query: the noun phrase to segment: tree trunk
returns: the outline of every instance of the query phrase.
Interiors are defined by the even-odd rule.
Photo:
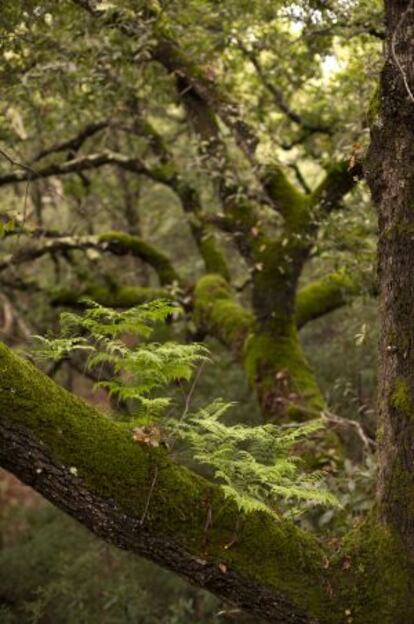
[[[379,502],[382,519],[400,534],[414,565],[414,95],[414,1],[386,0],[387,43],[384,68],[382,72],[376,115],[372,125],[372,141],[367,160],[366,173],[379,214],[379,259],[380,309],[382,329],[379,364],[379,419],[380,469],[378,485]]]

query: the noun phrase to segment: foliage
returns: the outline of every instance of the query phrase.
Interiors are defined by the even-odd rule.
[[[37,357],[57,360],[77,351],[86,351],[88,355],[86,366],[92,369],[99,369],[108,364],[114,374],[114,379],[99,381],[96,385],[105,389],[121,401],[131,400],[137,403],[141,411],[137,415],[143,416],[148,420],[161,414],[171,403],[171,397],[155,396],[155,392],[174,382],[189,380],[195,365],[206,358],[207,349],[199,344],[182,345],[170,342],[162,343],[142,341],[150,338],[156,324],[179,312],[179,308],[168,301],[159,300],[120,312],[100,305],[89,300],[87,309],[83,316],[67,312],[61,315],[62,338],[47,338],[36,336],[41,345],[36,351]],[[129,345],[131,338],[136,342]]]
[[[195,460],[212,468],[226,495],[236,501],[239,509],[247,512],[264,511],[278,515],[284,511],[293,517],[311,505],[337,506],[338,500],[321,487],[323,476],[320,472],[306,473],[299,456],[293,453],[299,444],[323,427],[322,420],[314,420],[304,424],[283,428],[270,424],[259,427],[243,425],[227,425],[221,419],[231,405],[218,400],[188,416],[194,385],[188,397],[184,411],[179,419],[163,419],[163,436],[169,445],[176,436],[190,447]],[[145,444],[158,445],[162,434],[159,428],[152,425],[154,418],[160,416],[171,403],[171,397],[155,395],[174,382],[189,381],[196,364],[206,359],[207,348],[199,344],[182,345],[175,342],[160,343],[148,342],[156,323],[164,321],[172,314],[177,313],[177,307],[167,301],[159,300],[123,311],[117,311],[90,301],[83,316],[65,312],[61,316],[63,338],[37,338],[41,346],[37,351],[38,357],[58,359],[78,350],[88,352],[87,367],[94,368],[110,364],[114,377],[96,384],[123,401],[130,400],[138,403],[145,418],[145,427],[134,429],[134,440]],[[142,339],[131,346],[131,338]]]
[[[114,165],[1,186],[0,208],[1,272],[1,327],[7,342],[24,346],[30,334],[44,334],[56,326],[60,288],[69,294],[63,305],[78,306],[85,293],[107,305],[129,305],[139,289],[141,301],[160,296],[176,298],[186,307],[183,315],[173,304],[167,318],[175,322],[161,329],[155,316],[143,320],[135,307],[126,315],[92,305],[83,316],[67,313],[62,317],[68,331],[58,338],[39,337],[39,356],[55,360],[51,372],[65,387],[90,397],[90,376],[113,397],[112,405],[132,415],[138,440],[180,437],[187,448],[193,442],[200,461],[215,457],[224,485],[254,505],[270,503],[269,471],[251,439],[238,443],[240,423],[262,424],[265,403],[273,406],[277,423],[279,400],[297,394],[297,383],[275,365],[281,342],[271,342],[269,358],[259,357],[248,380],[243,368],[244,339],[255,324],[276,315],[286,284],[297,286],[290,274],[296,245],[310,249],[298,285],[311,287],[332,272],[345,271],[355,277],[363,295],[373,293],[377,220],[363,183],[345,197],[340,197],[329,214],[312,214],[310,232],[286,235],[286,217],[296,211],[272,204],[260,176],[271,162],[305,205],[336,160],[349,165],[362,156],[368,139],[367,110],[375,87],[382,46],[383,21],[381,0],[225,0],[138,0],[93,3],[108,14],[96,20],[72,1],[3,0],[0,21],[0,82],[5,105],[0,113],[0,177],[57,166],[64,168],[69,160],[112,151],[135,159],[144,165],[139,173]],[[350,303],[357,293],[344,298],[344,308],[306,325],[299,338],[332,411],[358,421],[373,435],[375,430],[374,391],[375,379],[376,315],[370,302]],[[372,466],[359,478],[365,466],[353,438],[345,437],[343,470],[332,476],[330,485],[345,509],[314,510],[311,527],[346,525],[365,512],[372,489]],[[179,279],[160,291],[160,273],[144,259],[112,253],[110,247],[48,252],[15,265],[8,260],[24,258],[26,250],[41,251],[60,236],[99,236],[113,229],[138,237],[166,254]],[[202,325],[194,302],[198,284],[213,270],[225,276],[229,301],[206,298]],[[160,38],[168,36],[195,69],[191,80],[151,56]],[[190,83],[204,76],[211,94],[207,128],[219,127],[218,136],[206,137],[197,119]],[[197,440],[214,440],[207,427],[224,428],[228,447],[254,467],[241,477],[224,450],[197,448]],[[214,365],[205,366],[188,410],[181,408],[182,392],[194,369],[207,358],[207,352],[191,341],[203,339],[214,352]],[[259,142],[251,164],[239,146],[233,127],[242,128],[251,126]],[[223,219],[236,201],[235,215],[247,216],[247,199],[254,207],[258,220],[244,229]],[[267,436],[268,452],[289,430],[252,428],[253,435]],[[238,401],[239,407],[220,416],[221,404],[204,407],[217,392],[228,402]],[[105,125],[78,144],[55,150],[97,122]],[[255,284],[262,275],[269,276],[262,299],[273,303],[273,310],[262,310]],[[228,101],[235,127],[223,120],[214,104]],[[308,478],[290,453],[298,452],[295,443],[287,456],[298,479]],[[265,258],[270,236],[281,241],[280,253]],[[355,349],[354,337],[365,323],[369,329],[365,342]],[[133,18],[133,38],[116,26]],[[171,431],[162,434],[161,415],[171,416]],[[266,397],[255,397],[248,382],[266,390]],[[285,508],[282,496],[276,495],[273,505]],[[189,346],[170,341],[172,332],[182,342],[189,340]],[[245,257],[256,245],[260,258]],[[227,338],[226,350],[212,341]],[[154,430],[140,432],[143,422]],[[257,383],[264,374],[269,385]]]
[[[295,451],[301,443],[323,427],[322,420],[314,420],[301,425],[295,424],[284,427],[277,427],[271,424],[255,427],[244,425],[227,425],[220,419],[230,406],[217,401],[175,426],[178,436],[189,444],[196,460],[213,468],[215,477],[224,483],[223,488],[227,496],[234,499],[241,510],[248,512],[256,511],[273,512],[276,516],[284,512],[291,517],[305,511],[309,505],[338,506],[338,500],[326,490],[322,488],[323,474],[318,472],[305,473],[302,461]]]

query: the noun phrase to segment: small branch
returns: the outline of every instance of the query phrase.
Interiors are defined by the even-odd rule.
[[[292,109],[285,99],[281,90],[274,83],[269,81],[261,64],[257,55],[251,50],[246,47],[240,39],[238,39],[238,46],[241,51],[253,65],[265,89],[272,95],[274,102],[281,112],[285,114],[288,119],[305,130],[306,130],[308,134],[318,133],[331,134],[332,130],[329,126],[321,124],[314,124],[308,121],[301,115]]]
[[[153,477],[151,483],[149,492],[146,501],[143,513],[140,520],[140,524],[143,525],[147,516],[150,502],[152,497],[155,486],[158,476],[158,466],[155,466],[154,471]]]
[[[414,0],[410,0],[410,2],[406,10],[402,14],[394,31],[392,35],[391,42],[391,52],[394,62],[401,74],[405,88],[410,99],[414,104],[414,94],[409,84],[406,72],[401,62],[398,57],[396,50],[397,40],[397,35],[401,29],[408,15],[414,8]]]
[[[70,151],[74,153],[77,152],[84,142],[101,130],[109,126],[109,122],[106,120],[89,124],[84,128],[74,137],[64,142],[55,144],[38,152],[33,158],[31,162],[36,162],[51,154],[63,151]]]
[[[334,425],[338,425],[343,426],[347,428],[353,428],[356,432],[362,443],[366,451],[370,452],[377,447],[376,441],[369,437],[365,432],[360,422],[350,419],[345,418],[337,415],[327,410],[323,410],[322,415],[323,419],[328,423],[332,423]]]

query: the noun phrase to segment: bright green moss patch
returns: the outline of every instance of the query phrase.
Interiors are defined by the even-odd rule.
[[[280,213],[284,216],[288,229],[296,231],[305,228],[308,224],[311,216],[309,208],[310,204],[309,198],[305,195],[297,190],[294,186],[288,179],[280,167],[276,165],[268,165],[264,178],[266,189],[270,196],[277,206]]]
[[[265,412],[272,418],[277,414],[286,414],[288,410],[297,407],[300,413],[302,407],[309,407],[316,411],[324,408],[324,401],[312,370],[305,357],[299,341],[296,328],[292,324],[288,330],[279,336],[276,331],[259,333],[250,336],[246,345],[245,358],[245,369],[250,382],[256,389]]]
[[[335,624],[349,621],[353,624],[411,624],[414,620],[414,598],[409,586],[409,571],[404,548],[395,535],[388,529],[377,521],[375,517],[371,517],[346,537],[342,548],[332,561],[333,580],[332,589],[336,600],[342,607],[342,615],[347,611],[349,615],[348,620],[342,619],[340,612],[337,619],[331,619]]]
[[[216,336],[225,344],[237,350],[241,348],[247,335],[251,329],[254,322],[253,315],[239,304],[234,298],[229,285],[221,275],[211,274],[202,277],[197,283],[194,293],[194,319],[196,323],[207,328],[212,334]]]
[[[210,235],[203,237],[200,243],[200,249],[207,272],[209,273],[221,275],[225,280],[230,281],[230,274],[223,254],[218,250],[216,241],[213,235]]]
[[[346,304],[349,298],[360,293],[361,289],[361,285],[360,280],[344,272],[336,272],[311,283],[301,289],[298,293],[296,299],[296,321],[298,328],[303,327],[306,323],[340,307]]]
[[[403,414],[407,416],[411,415],[413,412],[413,407],[411,398],[410,391],[407,381],[401,378],[396,380],[395,385],[395,389],[392,395],[391,402],[393,407],[399,410]]]

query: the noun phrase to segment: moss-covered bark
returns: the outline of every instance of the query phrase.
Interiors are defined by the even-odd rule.
[[[221,275],[211,274],[202,277],[197,283],[194,292],[194,320],[198,326],[205,329],[238,354],[242,354],[245,341],[254,324],[254,315],[237,302],[232,292],[229,284]]]
[[[258,322],[253,312],[245,309],[236,301],[228,283],[218,275],[208,275],[200,279],[194,291],[194,318],[196,323],[218,338],[237,353],[245,369],[249,382],[256,392],[265,419],[274,421],[291,416],[306,413],[306,407],[316,410],[323,408],[324,403],[313,372],[308,363],[302,350],[294,321],[285,317],[273,318],[270,325],[264,326]]]
[[[225,500],[221,490],[185,469],[172,463],[166,452],[135,443],[129,426],[116,423],[63,390],[29,364],[22,361],[5,347],[0,346],[0,464],[22,476],[40,491],[51,497],[53,480],[57,478],[55,502],[80,519],[103,536],[117,543],[117,530],[122,538],[122,527],[107,526],[101,510],[94,516],[93,506],[85,512],[91,516],[83,517],[84,489],[108,507],[109,520],[114,509],[128,525],[127,517],[134,519],[136,529],[130,536],[129,548],[140,553],[140,543],[152,535],[165,544],[162,564],[173,567],[178,556],[188,565],[187,575],[220,593],[220,586],[226,585],[226,576],[240,575],[274,592],[276,603],[279,592],[289,609],[314,613],[323,598],[323,553],[315,539],[296,528],[289,522],[276,522],[262,513],[241,518],[234,504]],[[233,538],[238,519],[241,521],[237,544],[230,548],[225,547]],[[21,450],[28,461],[21,469],[14,463]],[[311,622],[310,618],[290,618],[286,610],[287,622]],[[148,495],[156,469],[157,475],[150,501]],[[220,572],[218,563],[225,563],[229,573]],[[212,525],[206,530],[206,518],[212,513]],[[151,557],[159,561],[159,555],[155,549]],[[64,482],[64,492],[59,489],[59,480]],[[139,525],[145,513],[144,524]]]
[[[345,305],[351,299],[362,292],[363,286],[359,277],[350,274],[346,272],[337,272],[326,276],[307,285],[299,290],[296,296],[296,311],[295,316],[297,327],[300,328],[310,321],[314,320]]]
[[[279,332],[276,325],[274,331],[263,331],[251,333],[245,347],[244,362],[247,375],[251,385],[255,388],[262,410],[265,419],[276,422],[290,418],[307,417],[307,409],[311,408],[313,417],[315,410],[323,410],[324,402],[313,371],[307,361],[302,349],[295,324],[292,322]]]

